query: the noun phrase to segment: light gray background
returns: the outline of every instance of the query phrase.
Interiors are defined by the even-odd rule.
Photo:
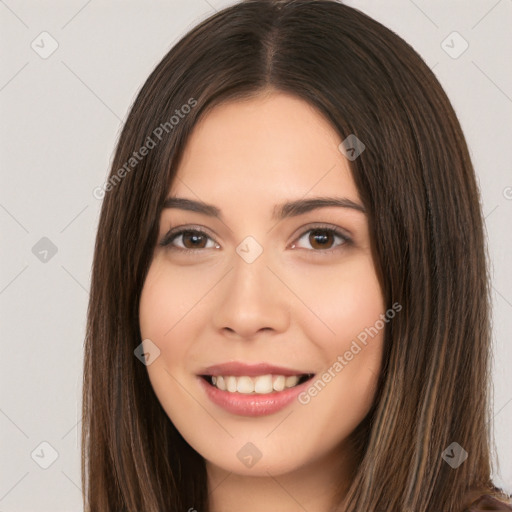
[[[170,47],[197,22],[232,2],[208,0],[137,1],[73,0],[65,2],[33,2],[17,0],[0,1],[1,53],[0,85],[1,125],[1,158],[0,219],[2,250],[0,289],[2,357],[1,363],[0,427],[2,452],[0,470],[0,512],[81,510],[80,469],[80,413],[83,343],[93,247],[101,202],[93,197],[92,190],[104,182],[121,125],[139,88]],[[431,1],[423,0],[400,0],[390,1],[352,0],[347,3],[369,14],[407,40],[433,69],[451,99],[466,134],[481,187],[493,273],[495,362],[494,375],[495,389],[494,418],[500,469],[494,480],[512,492],[512,390],[510,374],[512,363],[512,279],[510,270],[512,203],[511,142],[512,108],[512,72],[508,63],[511,52],[512,0]],[[51,39],[39,35],[45,30],[59,43],[56,52],[44,59],[31,47],[32,41],[40,53],[51,49]],[[45,236],[57,247],[57,254],[46,253],[36,244]],[[451,33],[456,30],[470,46],[457,58],[465,42]],[[59,456],[46,470],[39,466],[52,462],[53,450]]]

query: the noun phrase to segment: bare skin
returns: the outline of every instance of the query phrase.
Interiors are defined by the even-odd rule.
[[[385,306],[371,254],[367,215],[357,209],[337,206],[324,207],[278,221],[271,219],[275,206],[287,201],[317,197],[342,197],[362,206],[346,157],[337,149],[342,139],[316,110],[296,97],[276,92],[218,106],[196,126],[189,140],[169,195],[213,204],[222,211],[222,218],[174,208],[164,209],[160,219],[159,242],[175,226],[205,230],[202,245],[181,234],[165,247],[157,245],[142,293],[139,312],[142,339],[148,339],[160,349],[160,356],[147,368],[153,389],[169,418],[191,446],[206,459],[212,512],[330,511],[336,485],[348,486],[354,470],[354,457],[346,441],[371,407],[382,362],[383,328],[355,353],[351,348],[358,335],[383,317]],[[318,391],[272,414],[256,417],[232,414],[208,399],[197,374],[203,367],[231,361],[272,364],[314,373],[317,380],[330,368],[332,378]],[[250,264],[235,250],[248,235],[255,239],[263,252]],[[250,441],[262,456],[252,467],[247,467],[236,454]],[[351,350],[353,355],[339,371],[333,370],[333,364]],[[341,230],[348,240],[325,231],[325,227]],[[315,238],[319,222],[324,230]]]

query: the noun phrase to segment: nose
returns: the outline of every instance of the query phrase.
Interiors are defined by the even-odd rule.
[[[248,263],[236,254],[234,255],[232,268],[223,279],[217,291],[213,316],[213,322],[216,330],[237,339],[254,339],[260,331],[273,331],[277,333],[286,331],[289,327],[292,295],[283,283],[278,277],[279,272],[269,266],[264,251],[254,262]]]

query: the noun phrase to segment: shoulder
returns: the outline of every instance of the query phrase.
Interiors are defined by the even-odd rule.
[[[488,494],[484,494],[472,503],[469,507],[464,510],[464,512],[496,511],[500,511],[507,512],[512,511],[512,504],[509,502],[502,501]]]

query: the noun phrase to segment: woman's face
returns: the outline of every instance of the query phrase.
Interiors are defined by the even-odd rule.
[[[140,300],[140,328],[145,350],[154,354],[147,367],[153,390],[170,419],[189,444],[213,467],[248,475],[283,474],[334,457],[371,407],[381,366],[385,307],[371,254],[367,217],[356,205],[362,206],[347,160],[338,147],[342,141],[327,121],[305,101],[282,93],[219,105],[194,128],[168,196],[215,206],[218,215],[169,205],[161,214],[158,242],[167,241],[165,247],[157,244]],[[345,206],[281,208],[286,202],[309,201],[317,197],[343,199]],[[175,227],[188,229],[188,233],[166,236]]]

